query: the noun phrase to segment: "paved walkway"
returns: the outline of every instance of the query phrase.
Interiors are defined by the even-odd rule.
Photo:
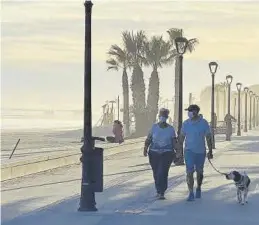
[[[169,186],[165,201],[155,201],[152,174],[146,158],[142,157],[142,149],[137,149],[110,157],[105,163],[105,192],[97,194],[98,212],[92,213],[77,212],[79,198],[81,169],[79,165],[55,170],[2,183],[2,225],[39,225],[43,224],[54,225],[58,224],[67,225],[75,224],[100,225],[146,225],[168,224],[187,225],[234,225],[258,225],[259,191],[259,130],[255,130],[242,137],[233,137],[231,142],[226,143],[222,137],[217,138],[218,140],[213,161],[216,167],[224,172],[234,169],[246,171],[252,180],[249,197],[249,205],[241,206],[236,203],[236,193],[234,184],[215,172],[207,162],[206,165],[202,199],[188,204],[185,200],[187,193],[185,178],[185,167],[172,167],[170,173]]]

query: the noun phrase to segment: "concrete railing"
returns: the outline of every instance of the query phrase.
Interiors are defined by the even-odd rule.
[[[1,166],[1,181],[3,181],[20,177],[53,169],[61,167],[80,163],[79,159],[81,155],[81,151],[77,153],[73,152],[71,153],[62,153],[64,154],[57,153],[47,156],[28,159],[16,162],[5,164]],[[103,146],[104,150],[104,158],[108,156],[114,155],[120,153],[142,148],[144,142],[144,138],[135,139],[126,141],[122,144],[115,144]]]

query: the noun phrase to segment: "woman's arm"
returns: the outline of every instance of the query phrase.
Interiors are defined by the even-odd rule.
[[[143,151],[144,156],[147,156],[147,152],[150,145],[152,141],[152,139],[153,129],[151,129],[145,141],[144,146],[144,153]]]

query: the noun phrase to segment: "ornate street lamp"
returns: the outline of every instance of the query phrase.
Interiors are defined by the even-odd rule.
[[[92,5],[93,5],[91,1],[87,1],[84,3],[85,9],[85,43],[84,66],[84,143],[81,149],[82,155],[81,159],[82,165],[81,195],[80,200],[79,207],[78,211],[97,211],[95,199],[95,193],[93,180],[94,172],[94,155],[94,141],[92,135],[92,122],[91,87],[91,25]]]
[[[209,68],[211,73],[212,79],[211,99],[211,123],[212,141],[212,148],[215,149],[215,124],[216,126],[215,121],[215,75],[217,71],[218,65],[216,62],[210,62],[209,64]],[[218,114],[217,116],[219,116]]]
[[[186,38],[182,37],[177,37],[175,40],[175,44],[177,52],[179,55],[179,77],[179,98],[178,119],[178,135],[180,135],[182,125],[183,103],[183,55],[186,51],[188,45],[188,41]],[[183,149],[181,149],[182,154],[181,154],[182,156],[177,163],[177,165],[184,165],[183,154]]]
[[[249,126],[249,130],[252,130],[252,100],[253,92],[251,91],[249,91],[250,101],[250,111]]]
[[[176,49],[178,54],[182,55],[185,54],[188,44],[188,40],[186,38],[182,37],[178,37],[176,38],[175,39],[175,43]]]
[[[226,81],[228,86],[228,113],[226,119],[226,123],[227,127],[226,132],[226,141],[230,141],[232,132],[232,125],[230,111],[230,102],[231,88],[231,84],[233,80],[233,77],[231,75],[227,75],[226,77]]]
[[[241,109],[240,111],[241,101],[241,89],[242,85],[241,83],[237,83],[236,85],[238,93],[238,120],[237,124],[238,122],[237,126],[238,126],[237,132],[237,136],[241,136],[241,124],[240,117],[240,113]]]
[[[250,88],[246,87],[244,88],[245,96],[245,121],[244,128],[244,132],[247,132],[247,113],[248,109],[247,102],[247,97],[249,89]]]

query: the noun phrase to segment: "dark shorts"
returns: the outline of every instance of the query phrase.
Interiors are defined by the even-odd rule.
[[[204,163],[205,163],[206,153],[195,153],[191,151],[185,151],[184,154],[185,161],[186,167],[186,171],[187,173],[191,173],[195,171],[198,172],[203,173]]]

